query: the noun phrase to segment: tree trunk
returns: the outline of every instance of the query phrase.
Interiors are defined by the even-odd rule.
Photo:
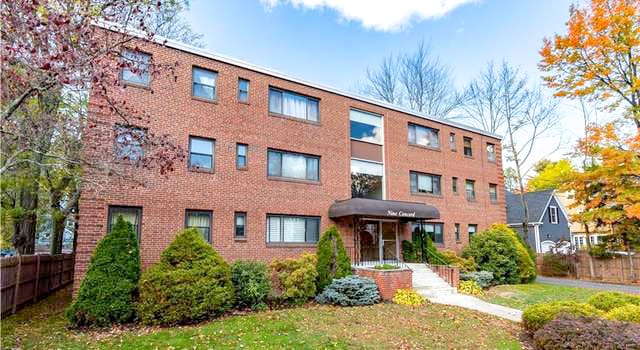
[[[58,211],[52,215],[52,230],[50,238],[50,254],[55,255],[62,253],[63,237],[65,229],[66,217]]]
[[[593,258],[590,253],[592,248],[591,246],[590,235],[590,231],[588,225],[588,223],[584,222],[583,224],[585,229],[585,233],[588,250],[588,258],[589,266],[590,278],[593,279],[595,275],[593,260]]]
[[[16,224],[15,229],[13,244],[17,252],[21,255],[29,255],[35,253],[35,245],[37,218],[36,211],[38,204],[38,195],[37,193],[38,185],[36,181],[33,189],[31,188],[23,187],[20,191],[20,207],[24,210],[24,214]]]

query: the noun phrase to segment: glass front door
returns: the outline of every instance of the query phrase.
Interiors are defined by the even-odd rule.
[[[399,253],[397,237],[397,230],[398,226],[397,222],[374,220],[363,220],[360,225],[358,230],[360,251],[360,261],[378,262],[388,260],[397,260],[399,257]]]
[[[397,226],[397,222],[382,222],[382,260],[398,260]]]

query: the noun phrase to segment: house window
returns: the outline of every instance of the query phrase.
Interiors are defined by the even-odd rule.
[[[468,227],[468,233],[469,241],[471,240],[474,234],[476,234],[477,230],[477,225],[475,224],[469,224]]]
[[[272,113],[279,114],[301,119],[317,122],[319,119],[319,100],[314,98],[287,91],[269,87],[269,111]]]
[[[382,116],[353,109],[350,112],[350,135],[351,139],[378,144],[383,144],[382,123]]]
[[[439,244],[444,244],[443,231],[443,223],[423,223],[422,226],[423,233],[427,234],[432,241],[433,242]],[[412,222],[411,227],[412,232],[420,232],[420,223]]]
[[[204,240],[210,243],[211,241],[211,222],[212,212],[210,211],[186,210],[185,219],[185,228],[195,228],[201,233]]]
[[[217,73],[212,71],[200,68],[194,67],[192,71],[193,82],[192,89],[192,96],[208,100],[216,100],[216,91]]]
[[[473,156],[472,147],[472,139],[468,137],[464,137],[463,139],[464,149],[464,155],[468,157],[472,157]]]
[[[450,150],[455,151],[456,151],[457,148],[456,143],[456,138],[455,133],[450,133],[449,136],[449,144]]]
[[[467,179],[465,183],[465,187],[467,200],[468,200],[472,201],[476,199],[475,190],[475,181],[473,180],[469,180]]]
[[[497,185],[495,184],[489,184],[489,197],[491,202],[497,202],[498,198],[497,189]]]
[[[149,86],[150,82],[149,66],[151,59],[151,55],[142,52],[129,50],[124,50],[122,53],[122,57],[124,62],[124,66],[121,73],[122,80],[128,83],[145,86]]]
[[[383,165],[380,163],[351,159],[351,178],[352,198],[360,198],[383,199]]]
[[[421,126],[413,124],[409,124],[408,129],[408,140],[409,144],[419,145],[432,148],[440,148],[439,139],[439,131],[436,129]]]
[[[558,211],[557,207],[553,206],[550,206],[549,209],[549,219],[550,223],[554,224],[558,224]]]
[[[196,137],[190,137],[189,156],[189,167],[193,169],[213,170],[214,160],[214,145],[215,141],[211,139],[202,138]]]
[[[267,239],[269,243],[315,243],[318,241],[319,233],[320,217],[314,217],[291,216],[281,215],[273,215],[269,214],[267,217]]]
[[[238,80],[238,101],[241,102],[247,103],[249,100],[249,80],[248,80],[240,78]]]
[[[117,160],[128,160],[133,163],[140,161],[144,155],[144,143],[146,134],[145,129],[133,126],[116,125],[115,130],[116,135],[115,138],[115,155]]]
[[[460,225],[459,223],[455,223],[454,226],[455,230],[454,232],[456,241],[460,241]]]
[[[236,165],[238,169],[243,169],[247,167],[247,161],[248,145],[239,143],[236,146]]]
[[[487,143],[487,157],[488,161],[493,162],[497,161],[496,160],[495,147],[495,145],[491,143]]]
[[[110,233],[118,218],[120,216],[125,220],[123,221],[129,222],[133,227],[137,237],[138,241],[140,241],[141,235],[141,225],[142,207],[115,206],[109,206],[108,211],[108,233]]]
[[[413,193],[428,193],[436,195],[441,195],[441,175],[435,175],[415,172],[411,171],[410,174],[410,191]]]
[[[315,181],[319,181],[319,164],[320,158],[316,156],[305,155],[303,154],[273,150],[268,150],[268,176],[308,180]]]
[[[245,239],[246,237],[245,226],[246,228],[246,212],[236,212],[234,216],[235,228],[235,230],[234,235],[236,239]]]
[[[455,194],[459,193],[458,192],[458,178],[456,177],[452,177],[452,192]]]

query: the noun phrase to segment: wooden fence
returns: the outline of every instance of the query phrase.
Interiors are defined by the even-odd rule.
[[[590,257],[588,253],[580,250],[577,254],[563,256],[563,258],[569,265],[569,277],[585,280],[601,281],[609,283],[630,284],[640,282],[640,253],[632,257],[633,270],[635,273],[635,280],[631,278],[631,268],[628,256],[622,255],[616,255],[611,258],[592,258],[594,274],[591,278],[589,262]],[[544,272],[541,268],[543,254],[539,254],[537,258],[538,272]]]
[[[50,293],[64,287],[73,282],[74,260],[74,254],[63,254],[59,255],[30,255],[0,258],[0,297],[1,301],[0,308],[2,317],[15,313],[18,309],[26,304],[36,301]]]

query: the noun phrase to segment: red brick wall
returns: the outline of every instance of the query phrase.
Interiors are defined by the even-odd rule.
[[[328,207],[336,200],[350,198],[349,108],[355,107],[384,115],[385,128],[386,199],[418,201],[435,205],[440,210],[445,227],[446,247],[458,250],[467,242],[466,223],[476,223],[481,230],[493,222],[505,220],[501,164],[486,162],[483,144],[489,138],[313,88],[188,53],[147,43],[140,43],[141,47],[152,55],[155,62],[179,62],[175,72],[177,79],[167,75],[152,78],[150,89],[127,87],[124,92],[128,106],[145,110],[152,118],[144,126],[156,134],[168,134],[173,142],[188,150],[189,135],[215,139],[215,173],[189,172],[186,163],[177,164],[176,170],[164,177],[151,170],[131,170],[144,185],[136,187],[115,177],[106,178],[88,173],[91,183],[84,187],[80,201],[80,217],[77,243],[76,284],[83,277],[95,245],[106,234],[108,205],[142,206],[141,256],[144,268],[158,260],[160,254],[184,225],[186,208],[213,211],[212,230],[212,244],[227,260],[250,259],[270,260],[275,257],[293,256],[316,247],[308,245],[271,245],[266,243],[266,213],[321,216],[321,230],[333,223],[327,216]],[[267,147],[320,156],[320,184],[314,184],[267,180]],[[270,115],[268,111],[268,89],[270,85],[320,98],[320,123],[314,124]],[[191,72],[194,65],[218,71],[217,101],[213,103],[191,98]],[[409,170],[443,174],[442,198],[414,196],[409,194]],[[407,145],[407,125],[409,121],[440,129],[442,149],[437,152]],[[89,138],[103,143],[102,152],[112,149],[113,139],[109,125],[122,120],[110,115],[100,115],[107,125],[95,128]],[[246,241],[236,241],[233,235],[235,210],[247,212]],[[249,145],[247,170],[237,170],[235,163],[235,143],[245,143]],[[250,103],[238,103],[237,98],[237,81],[239,77],[250,80]],[[464,178],[475,178],[478,201],[474,203],[467,202],[464,196]],[[462,155],[462,135],[473,136],[475,159],[465,159]],[[489,204],[487,190],[489,181],[499,184],[499,204]],[[450,130],[455,130],[458,138],[458,153],[448,150],[447,136]],[[450,176],[459,176],[459,196],[452,196],[450,189]],[[339,226],[345,235],[345,245],[354,246],[350,229],[346,222]],[[453,238],[453,222],[461,222],[462,242],[455,242]],[[100,102],[93,98],[90,105],[94,114]],[[86,155],[90,158],[97,152],[89,148]]]
[[[368,277],[373,279],[377,285],[382,299],[385,300],[392,300],[397,290],[400,289],[405,289],[412,288],[412,271],[408,269],[398,270],[380,270],[361,268],[356,268],[355,271],[357,275],[364,277]]]

